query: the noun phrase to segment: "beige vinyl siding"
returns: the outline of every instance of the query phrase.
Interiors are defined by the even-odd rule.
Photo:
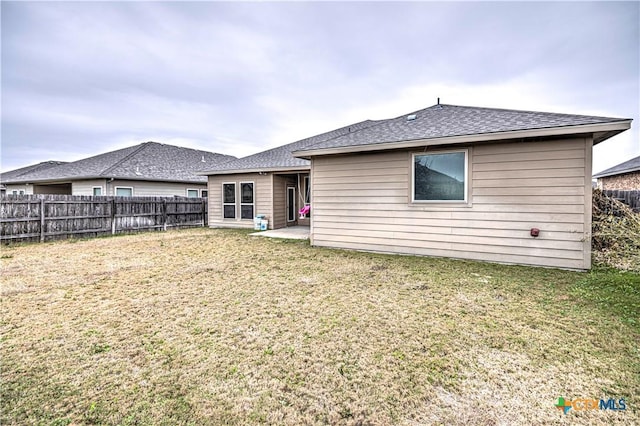
[[[107,179],[97,179],[93,180],[88,180],[78,181],[72,182],[72,195],[93,196],[93,187],[98,187],[102,188],[102,195],[107,195]]]
[[[272,178],[274,177],[270,174],[264,174],[252,173],[250,174],[241,174],[209,176],[208,181],[208,215],[210,227],[228,227],[253,228],[253,219],[249,220],[241,220],[239,208],[237,211],[237,215],[236,219],[223,219],[222,210],[222,183],[235,183],[237,192],[241,182],[254,182],[254,214],[264,214],[269,222],[269,228],[273,229],[272,193],[273,187]]]
[[[404,151],[314,158],[312,171],[313,193],[313,245],[386,252],[416,254],[579,269],[590,268],[589,242],[590,238],[590,182],[591,140],[581,138],[555,141],[481,144],[469,148],[469,204],[439,204],[411,203],[411,151]],[[536,239],[530,236],[530,228],[540,228],[541,234]],[[436,148],[429,148],[428,152],[437,152]]]

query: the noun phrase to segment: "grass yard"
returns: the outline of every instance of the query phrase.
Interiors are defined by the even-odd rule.
[[[592,424],[640,424],[640,274],[601,269],[588,273],[417,257],[393,256],[314,248],[303,242],[287,242],[251,237],[244,231],[197,229],[87,240],[2,247],[1,362],[1,424],[79,425],[84,424],[160,425],[189,424],[463,424],[467,425]],[[566,415],[553,406],[558,398],[625,398],[627,411],[569,411]]]

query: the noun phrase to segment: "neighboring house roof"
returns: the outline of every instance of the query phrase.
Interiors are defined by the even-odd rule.
[[[594,133],[594,145],[630,127],[631,119],[562,114],[438,104],[418,111],[391,119],[379,121],[374,125],[364,129],[320,142],[294,152],[294,156],[306,158],[316,155],[345,152],[354,152],[417,146],[475,142],[526,137],[540,137],[587,133]]]
[[[19,177],[26,174],[37,171],[47,169],[61,165],[67,163],[60,161],[46,161],[39,163],[1,173],[0,174],[0,185],[4,187],[4,182],[8,180],[14,180]]]
[[[612,167],[601,172],[597,174],[593,175],[593,178],[600,178],[628,173],[640,171],[640,156],[639,156],[632,159]]]
[[[181,182],[206,182],[206,177],[197,174],[203,170],[227,161],[235,159],[235,157],[215,153],[152,142],[147,142],[134,146],[105,153],[84,159],[22,174],[7,180],[3,183],[23,183],[45,182],[100,178],[112,178],[134,180]]]
[[[239,172],[245,173],[253,171],[266,171],[305,170],[310,168],[310,161],[292,156],[293,151],[300,150],[312,145],[375,125],[377,121],[367,120],[347,126],[281,146],[238,159],[229,161],[213,168],[208,168],[203,174],[211,175],[214,174],[229,174]]]

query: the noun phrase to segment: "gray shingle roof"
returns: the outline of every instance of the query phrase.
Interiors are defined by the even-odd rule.
[[[636,171],[640,171],[640,156],[639,156],[632,159],[622,163],[605,170],[593,176],[595,178],[599,178],[627,173]]]
[[[307,160],[296,158],[292,155],[293,151],[304,149],[305,147],[325,141],[375,125],[377,121],[367,120],[347,126],[281,146],[238,159],[224,163],[212,168],[207,168],[206,174],[215,174],[219,172],[242,170],[259,170],[299,168],[304,169],[310,167],[310,162]]]
[[[206,182],[206,177],[197,174],[203,170],[227,161],[236,159],[235,157],[204,151],[180,147],[153,142],[147,142],[138,145],[106,153],[42,170],[37,170],[19,175],[3,183],[11,183],[68,180],[92,178],[110,178],[157,181],[195,182]]]
[[[0,174],[0,182],[4,183],[5,181],[9,180],[13,180],[25,174],[37,171],[44,170],[49,168],[58,166],[67,163],[60,161],[46,161],[40,163],[4,172]]]
[[[359,131],[346,134],[339,137],[317,143],[299,151],[362,146],[407,141],[458,136],[478,135],[514,131],[553,128],[624,121],[628,119],[564,114],[462,106],[439,104],[391,119],[378,121],[375,125]],[[408,115],[415,115],[415,119],[407,120]]]

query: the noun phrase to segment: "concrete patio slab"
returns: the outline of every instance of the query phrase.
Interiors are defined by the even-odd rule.
[[[249,235],[254,236],[260,236],[273,238],[294,239],[298,239],[302,240],[309,239],[310,228],[307,226],[294,226],[292,227],[282,228],[273,230],[263,231],[252,233]]]

